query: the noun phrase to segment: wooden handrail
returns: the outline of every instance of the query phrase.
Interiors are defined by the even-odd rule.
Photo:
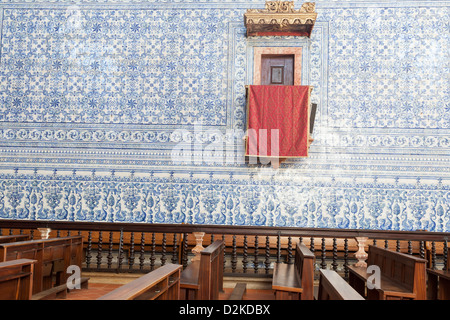
[[[207,225],[185,224],[161,224],[139,223],[77,222],[55,221],[35,220],[31,221],[25,220],[12,220],[0,219],[0,228],[27,229],[32,229],[40,227],[46,227],[52,229],[90,231],[113,231],[136,232],[184,233],[203,232],[210,234],[260,235],[269,236],[314,237],[318,238],[322,237],[327,238],[347,238],[366,237],[372,239],[395,240],[434,241],[444,241],[450,239],[450,233],[440,232],[416,231],[400,231],[356,229],[307,228],[287,227],[253,226],[229,225]]]

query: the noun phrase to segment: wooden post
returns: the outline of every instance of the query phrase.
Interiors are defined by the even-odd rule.
[[[356,241],[357,239],[359,249],[358,250],[355,254],[355,256],[358,260],[358,262],[354,265],[357,267],[367,267],[367,263],[364,261],[368,259],[368,255],[365,251],[365,247],[366,241],[369,239],[366,237],[356,237]]]
[[[202,245],[204,234],[205,236],[205,232],[193,232],[193,234],[196,240],[196,245],[192,250],[195,256],[191,259],[191,261],[195,261],[200,260],[200,253],[204,248]]]

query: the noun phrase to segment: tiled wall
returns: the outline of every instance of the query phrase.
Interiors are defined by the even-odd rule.
[[[264,8],[264,0],[230,1],[107,1],[35,1],[1,1],[0,114],[0,218],[90,221],[221,224],[408,230],[450,231],[450,93],[449,89],[450,1],[316,1],[317,20],[311,39],[291,37],[246,38],[243,16],[247,8]],[[260,46],[302,47],[302,84],[315,86],[311,97],[318,107],[309,159],[286,160],[277,171],[265,165],[249,165],[242,162],[243,134],[246,127],[245,86],[253,82],[253,50]],[[184,157],[175,157],[174,151],[181,151]]]

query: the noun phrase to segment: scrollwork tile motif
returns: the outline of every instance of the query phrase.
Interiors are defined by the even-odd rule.
[[[401,182],[394,179],[374,179],[351,183],[341,178],[325,182],[313,181],[298,183],[290,181],[278,181],[245,180],[228,177],[216,177],[212,174],[207,177],[178,177],[171,172],[169,178],[147,174],[119,174],[114,173],[97,175],[95,171],[90,174],[76,172],[68,174],[42,172],[24,173],[17,172],[9,174],[1,174],[0,195],[1,200],[0,218],[17,219],[78,221],[221,224],[303,227],[354,228],[400,230],[426,229],[432,231],[448,231],[450,227],[450,188],[441,181],[429,181]]]

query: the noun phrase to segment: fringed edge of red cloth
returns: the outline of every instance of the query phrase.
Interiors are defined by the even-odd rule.
[[[246,156],[266,157],[277,158],[285,158],[308,157],[310,98],[311,86],[291,86],[249,85],[248,90],[247,115],[247,129]]]

